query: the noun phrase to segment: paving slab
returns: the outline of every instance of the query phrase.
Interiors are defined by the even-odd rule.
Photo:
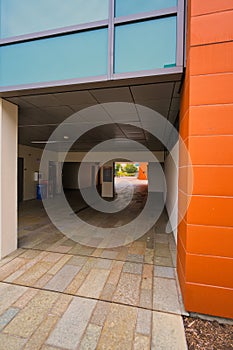
[[[76,297],[72,301],[68,308],[56,326],[46,342],[46,344],[53,346],[58,347],[64,348],[70,350],[75,350],[79,344],[86,328],[91,317],[93,311],[97,301]]]
[[[56,275],[54,275],[52,279],[50,279],[48,283],[45,286],[46,289],[57,291],[64,291],[66,288],[71,282],[78,272],[80,271],[81,267],[77,266],[70,265],[66,264],[68,265],[63,266]]]
[[[176,282],[175,280],[171,279],[156,277],[154,279],[154,285],[153,304],[153,308],[154,310],[165,311],[181,315],[181,309],[179,301],[177,289]]]
[[[181,316],[166,313],[158,312],[153,312],[153,316],[152,339],[152,343],[151,350],[187,350],[187,346],[185,337],[184,328]]]
[[[167,350],[186,350],[184,331],[181,316],[181,300],[177,285],[175,269],[176,257],[176,247],[172,234],[164,233],[168,217],[164,211],[156,224],[143,236],[125,246],[105,249],[85,246],[71,240],[61,234],[49,221],[40,203],[31,201],[30,206],[23,204],[24,211],[19,214],[20,250],[0,261],[0,350],[75,350],[102,349]],[[146,201],[146,186],[137,185],[132,202],[122,214],[107,215],[88,209],[79,213],[83,218],[93,224],[105,227],[116,227],[129,222],[138,215]],[[119,195],[124,201],[127,197],[127,193],[123,190]],[[95,238],[89,237],[92,242],[98,243]],[[115,241],[117,245],[119,236]]]

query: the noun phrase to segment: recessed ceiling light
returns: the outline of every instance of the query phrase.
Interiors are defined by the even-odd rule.
[[[39,141],[31,141],[31,144],[52,144],[65,143],[69,143],[72,141],[64,140],[65,141],[61,140],[55,140],[41,141],[37,140]]]
[[[58,143],[58,141],[31,141],[31,144],[51,144]]]

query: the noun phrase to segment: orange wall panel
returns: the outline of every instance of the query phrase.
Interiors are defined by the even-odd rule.
[[[188,131],[190,136],[193,135],[233,135],[233,125],[232,121],[233,111],[233,102],[232,104],[222,105],[212,105],[192,106],[189,110],[188,117],[181,121],[180,129],[183,134],[187,137]]]
[[[183,296],[187,295],[186,294],[186,289],[185,276],[183,270],[183,268],[180,261],[179,256],[178,254],[177,259],[177,273],[178,277],[181,290]]]
[[[233,166],[193,166],[192,171],[193,169],[193,187],[187,185],[186,190],[187,188],[187,194],[203,195],[218,196],[233,196]],[[187,176],[190,175],[186,172]]]
[[[191,159],[193,165],[232,165],[233,161],[233,136],[215,135],[217,136],[192,136],[189,138],[188,147]]]
[[[189,150],[189,143],[190,139],[189,137],[185,137],[183,140],[182,137],[182,135],[180,135],[181,137],[179,144],[179,167],[186,166],[192,166],[192,161]],[[182,143],[181,140],[181,138],[182,139]]]
[[[186,262],[187,256],[186,251],[181,240],[179,239],[178,238],[177,245],[179,252],[178,256],[179,258],[180,263],[182,268],[183,274],[186,275]]]
[[[222,43],[210,45],[191,47],[190,52],[190,58],[189,67],[191,75],[198,75],[203,74],[231,72],[233,71],[233,42],[228,42],[226,43]]]
[[[186,257],[187,261],[186,266],[186,282],[210,285],[223,287],[228,288],[233,288],[233,280],[232,276],[233,266],[233,259],[229,258],[212,256],[196,255],[188,253]]]
[[[231,41],[233,40],[233,28],[232,24],[233,20],[233,11],[227,11],[225,12],[219,12],[191,18],[190,44],[192,46],[203,45],[213,43]]]
[[[185,286],[185,299],[184,301],[186,309],[193,312],[206,314],[229,318],[233,318],[233,289],[230,289],[205,285],[186,283]]]
[[[180,127],[179,131],[182,138],[182,139],[186,139],[190,134],[190,121],[189,112],[190,108],[185,114],[181,120],[180,121]]]
[[[191,0],[191,12],[192,16],[196,16],[225,10],[229,10],[233,8],[232,0],[203,0]]]
[[[195,195],[218,196],[233,196],[233,166],[208,166],[204,165],[202,166],[194,165],[192,166],[184,166],[179,168],[179,181],[178,179],[179,189],[187,195]]]
[[[192,196],[191,200],[186,217],[187,217],[187,223],[190,224],[202,225],[219,226],[233,226],[233,197],[218,197],[196,196]]]
[[[193,194],[191,186],[191,176],[187,169],[188,159],[180,147],[179,202],[179,210],[184,210],[189,198],[191,201],[186,213],[178,228],[178,244],[177,269],[183,297],[186,310],[201,313],[225,317],[233,317],[233,227],[233,119],[233,97],[232,93],[233,79],[233,5],[232,0],[190,0],[188,3],[186,63],[187,67],[181,97],[180,120],[180,134],[189,150],[193,166]]]
[[[225,104],[231,104],[233,100],[232,95],[233,77],[233,73],[227,73],[223,74],[208,75],[190,76],[190,83],[191,84],[190,91],[190,106],[202,105]]]
[[[179,167],[179,177],[178,181],[179,189],[183,192],[189,195],[191,195],[193,192],[194,178],[193,167],[189,166]]]
[[[187,236],[187,224],[186,222],[182,217],[179,221],[178,230],[178,241],[180,240],[185,248],[186,248]]]
[[[179,189],[178,196],[178,215],[186,221],[187,221],[187,209],[188,209],[190,204],[191,196],[186,196],[188,195]]]
[[[233,258],[233,227],[213,226],[200,225],[196,225],[188,224],[185,228],[185,246],[188,253],[197,254],[212,255],[217,256],[228,257]],[[183,228],[181,232],[184,230]]]

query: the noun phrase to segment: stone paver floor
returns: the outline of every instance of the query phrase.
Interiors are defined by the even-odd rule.
[[[37,350],[114,349],[124,350],[133,349],[152,349],[181,350],[186,349],[184,330],[181,316],[183,308],[176,277],[175,263],[176,248],[172,234],[164,234],[167,217],[164,212],[156,224],[144,237],[126,246],[109,249],[92,248],[83,246],[70,240],[57,231],[48,220],[38,202],[32,203],[30,207],[26,207],[20,218],[20,248],[15,252],[0,262],[0,350],[9,350],[28,349]]]

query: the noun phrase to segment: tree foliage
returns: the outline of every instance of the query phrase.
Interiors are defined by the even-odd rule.
[[[126,164],[125,168],[124,166],[124,171],[129,174],[131,174],[136,173],[137,169],[137,167],[133,164]]]

